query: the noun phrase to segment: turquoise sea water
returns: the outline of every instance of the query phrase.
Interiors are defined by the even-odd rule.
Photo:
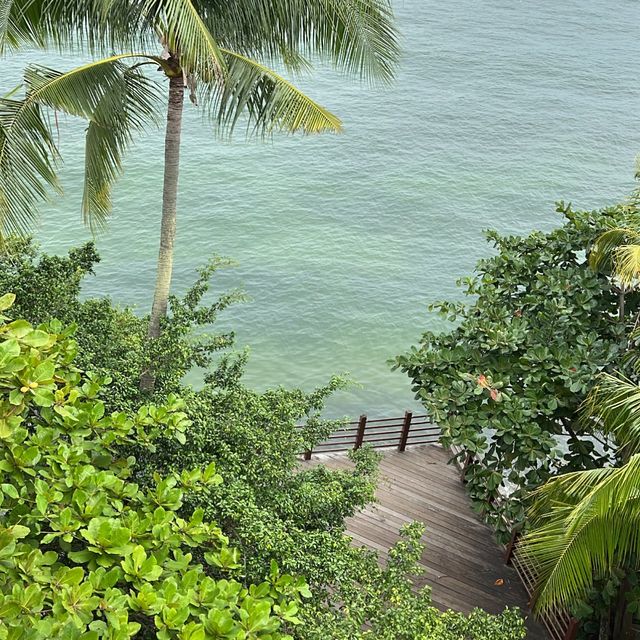
[[[427,302],[456,294],[455,278],[469,273],[477,259],[488,252],[480,231],[489,227],[520,233],[557,224],[553,203],[560,198],[588,208],[614,203],[633,189],[634,158],[640,150],[639,106],[640,6],[636,0],[459,0],[455,2],[396,0],[395,6],[402,35],[403,61],[393,88],[366,88],[324,67],[299,82],[312,96],[344,118],[345,134],[310,138],[278,137],[268,144],[241,140],[223,144],[212,137],[195,108],[187,108],[182,163],[174,291],[183,291],[194,278],[194,270],[214,252],[237,259],[239,266],[216,279],[217,291],[241,285],[253,300],[226,313],[219,328],[235,328],[239,345],[252,347],[246,381],[259,388],[281,384],[311,388],[326,381],[331,373],[349,372],[363,387],[336,395],[328,410],[334,414],[390,416],[416,406],[404,375],[390,372],[387,360],[416,342],[422,330],[439,326],[426,312]],[[146,313],[150,303],[158,241],[162,169],[162,135],[153,131],[135,145],[114,195],[114,215],[108,232],[97,239],[103,260],[83,291],[88,295],[106,295]],[[46,250],[60,252],[91,237],[80,221],[82,126],[62,120],[60,129],[66,195],[45,208],[37,236]],[[5,88],[16,85],[24,62],[32,61],[68,69],[71,61],[27,51],[6,61]]]

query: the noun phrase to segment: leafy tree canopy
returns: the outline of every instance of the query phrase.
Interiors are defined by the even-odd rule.
[[[564,216],[564,225],[548,233],[534,232],[526,236],[503,237],[493,230],[485,234],[495,249],[495,255],[478,263],[475,275],[460,281],[471,303],[445,301],[431,306],[453,324],[451,329],[441,332],[425,332],[419,345],[397,359],[395,364],[410,376],[416,395],[424,404],[434,421],[442,427],[444,445],[459,447],[461,460],[474,455],[465,476],[477,510],[485,512],[501,532],[508,527],[499,515],[506,512],[509,521],[523,518],[522,498],[559,470],[599,467],[606,459],[606,450],[597,450],[577,418],[577,411],[599,372],[621,365],[627,347],[627,331],[636,321],[638,297],[636,290],[621,292],[607,272],[597,273],[588,265],[587,254],[600,234],[610,228],[624,226],[624,221],[636,212],[635,205],[622,205],[598,211],[576,211],[560,202],[557,210]],[[512,498],[507,504],[500,499],[508,492]]]

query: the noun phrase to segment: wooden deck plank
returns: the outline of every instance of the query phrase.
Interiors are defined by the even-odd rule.
[[[432,589],[432,598],[435,606],[467,612],[478,606],[492,613],[499,613],[506,606],[519,606],[525,616],[528,612],[528,597],[514,570],[503,563],[503,550],[496,542],[491,531],[473,513],[456,467],[448,464],[450,454],[438,445],[424,445],[409,448],[401,454],[392,449],[384,451],[380,466],[380,476],[375,503],[346,521],[348,532],[357,546],[363,545],[378,552],[381,562],[386,562],[388,550],[398,539],[400,526],[417,520],[426,524],[425,547],[420,563],[424,573],[415,580],[418,587],[429,585]],[[346,470],[353,468],[353,463],[342,453],[323,454],[303,464],[302,469],[322,463],[331,468]],[[543,640],[547,637],[541,626],[529,617],[527,623],[529,640]]]
[[[471,585],[486,592],[495,593],[495,580],[500,578],[505,579],[503,567],[497,567],[484,559],[472,558],[466,554],[462,556],[457,553],[457,548],[455,555],[451,553],[451,543],[447,546],[441,545],[437,546],[430,542],[427,533],[426,542],[430,550],[429,558],[431,567],[438,570],[441,576],[449,576],[456,579],[463,574],[467,582]],[[366,537],[370,541],[382,542],[388,547],[395,543],[397,536],[392,530],[363,518],[359,517],[348,523],[350,532],[355,531],[362,537]]]
[[[486,554],[480,554],[478,547],[456,541],[456,559],[464,561],[466,567],[472,567],[480,571],[487,571],[495,569],[495,563],[488,559]],[[425,544],[429,545],[430,549],[442,553],[450,553],[451,547],[451,535],[442,536],[439,531],[433,527],[427,527],[424,538]],[[374,524],[378,522],[371,511],[365,510],[358,517],[358,521],[370,522]],[[393,531],[397,531],[405,522],[398,522],[394,519],[389,518],[387,522],[392,523]],[[495,553],[495,548],[490,551]],[[390,534],[395,537],[393,533]]]
[[[520,604],[519,594],[494,585],[497,579],[504,579],[504,571],[497,572],[495,568],[488,568],[468,567],[453,554],[437,554],[431,549],[429,556],[429,564],[421,563],[425,569],[425,574],[422,578],[421,582],[430,584],[433,588],[437,584],[446,586],[460,595],[473,599],[475,605],[496,612],[502,609],[505,605],[516,606]],[[349,533],[357,533],[360,538],[366,540],[366,546],[370,546],[375,543],[387,548],[393,545],[395,541],[394,536],[389,531],[363,524],[363,520],[359,519],[349,527]],[[500,607],[496,609],[495,597],[499,588],[501,598]],[[464,575],[464,581],[459,577]],[[426,579],[430,576],[432,580]]]

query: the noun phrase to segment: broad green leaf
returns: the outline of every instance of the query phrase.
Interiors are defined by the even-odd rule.
[[[46,497],[41,494],[40,494],[36,496],[36,505],[41,514],[45,514],[47,510],[48,504]]]
[[[25,393],[18,389],[13,389],[9,395],[9,400],[10,404],[17,406],[22,404],[25,400]]]
[[[52,380],[55,370],[55,364],[50,360],[46,360],[39,364],[34,370],[32,374],[32,382],[40,383],[46,381]]]
[[[14,499],[18,499],[19,495],[18,491],[14,485],[6,483],[0,484],[0,486],[4,494]]]
[[[10,358],[14,358],[20,355],[20,347],[18,341],[15,339],[10,339],[3,341],[0,345],[0,366],[3,366]]]
[[[15,338],[20,339],[32,332],[33,328],[31,324],[25,320],[21,319],[10,323],[7,326],[8,335]]]
[[[33,395],[35,403],[40,406],[45,407],[49,407],[53,405],[55,400],[53,392],[49,389],[40,387],[33,390]]]
[[[8,529],[13,537],[13,538],[17,539],[21,539],[26,537],[30,534],[30,530],[28,527],[21,525],[14,525]]]
[[[7,293],[0,297],[0,311],[5,311],[12,307],[14,303],[16,298],[15,294],[11,293]]]
[[[53,340],[46,332],[39,330],[34,330],[20,339],[25,344],[31,347],[43,347],[49,344]]]

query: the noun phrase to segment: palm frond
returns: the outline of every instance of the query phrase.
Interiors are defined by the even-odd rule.
[[[11,29],[11,13],[14,1],[15,0],[0,0],[0,51],[2,50],[2,46],[5,42]]]
[[[272,56],[272,62],[282,64],[288,72],[296,74],[312,71],[313,67],[311,61],[300,52],[284,42],[283,45],[279,47],[277,56]]]
[[[2,96],[4,98],[11,98],[19,92],[22,88],[22,84],[19,84]]]
[[[143,11],[154,25],[158,36],[172,54],[177,56],[186,75],[194,76],[204,82],[212,82],[223,75],[225,63],[223,56],[214,37],[200,14],[201,7],[190,0],[146,0]]]
[[[36,215],[36,203],[46,199],[49,188],[61,192],[55,169],[59,156],[49,125],[43,116],[40,104],[7,98],[1,98],[0,103],[0,237],[22,234],[33,226]]]
[[[112,51],[116,49],[134,49],[143,44],[149,44],[154,34],[138,2],[127,0],[26,0],[0,0],[0,50],[27,45],[42,47],[53,45],[68,52],[69,46],[88,50],[94,53]]]
[[[621,246],[627,243],[640,240],[640,223],[637,229],[632,226],[611,228],[600,235],[589,252],[589,263],[592,269],[598,271],[609,267],[613,265],[615,251]]]
[[[572,509],[601,482],[613,472],[614,467],[604,467],[564,474],[547,482],[532,493],[533,500],[527,514],[530,523],[535,527],[543,526],[550,516],[563,509]]]
[[[622,452],[626,455],[640,453],[640,387],[629,379],[604,373],[599,376],[597,383],[585,401],[582,411],[582,420],[595,421],[596,428],[608,435],[613,435]]]
[[[399,57],[399,50],[392,8],[387,0],[323,0],[318,3],[318,10],[312,23],[315,34],[311,51],[330,56],[337,66],[349,72],[353,72],[366,79],[379,79],[388,83],[393,79],[396,65]]]
[[[222,48],[226,61],[226,71],[224,80],[211,85],[201,85],[200,90],[205,105],[212,119],[221,130],[231,133],[242,115],[246,116],[248,134],[267,135],[276,130],[292,132],[317,133],[326,131],[339,132],[342,127],[339,118],[312,100],[290,82],[267,67],[255,61],[228,50]]]
[[[339,68],[368,80],[390,81],[393,77],[399,56],[398,36],[394,24],[393,12],[389,0],[240,0],[230,3],[202,2],[202,17],[222,46],[247,56],[265,59],[278,59],[284,47],[296,48],[305,58],[319,56],[330,59]]]
[[[82,211],[84,220],[94,232],[105,225],[107,219],[111,212],[111,187],[122,172],[122,158],[135,133],[143,130],[156,123],[158,118],[158,99],[157,85],[144,76],[138,67],[123,69],[118,81],[110,85],[93,112],[86,132],[84,190],[82,204]]]
[[[613,255],[613,261],[615,274],[620,281],[622,285],[629,287],[637,284],[640,273],[640,245],[636,244],[626,244],[615,248]]]
[[[583,598],[597,580],[609,576],[617,568],[637,568],[640,555],[640,455],[634,455],[624,467],[570,474],[549,481],[546,491],[573,496],[574,504],[565,503],[550,511],[541,525],[534,528],[521,541],[518,550],[537,569],[537,589],[535,593],[535,610],[544,613],[556,608],[566,608]]]
[[[95,127],[90,127],[88,141],[95,150],[88,148],[86,211],[95,210],[98,220],[103,217],[108,196],[108,188],[119,169],[119,156],[130,137],[131,130],[139,125],[151,113],[152,89],[139,73],[130,71],[123,61],[129,58],[141,58],[141,54],[123,54],[87,64],[65,73],[39,66],[31,66],[24,72],[25,97],[21,100],[4,98],[0,100],[0,233],[25,233],[33,223],[37,203],[45,198],[49,188],[60,189],[54,170],[59,156],[53,139],[51,124],[47,117],[47,108],[91,120],[96,115]],[[118,119],[117,112],[124,101],[131,102]],[[97,150],[108,152],[102,159],[97,159]],[[131,115],[135,109],[140,109],[139,115]],[[107,130],[105,123],[112,129]]]

